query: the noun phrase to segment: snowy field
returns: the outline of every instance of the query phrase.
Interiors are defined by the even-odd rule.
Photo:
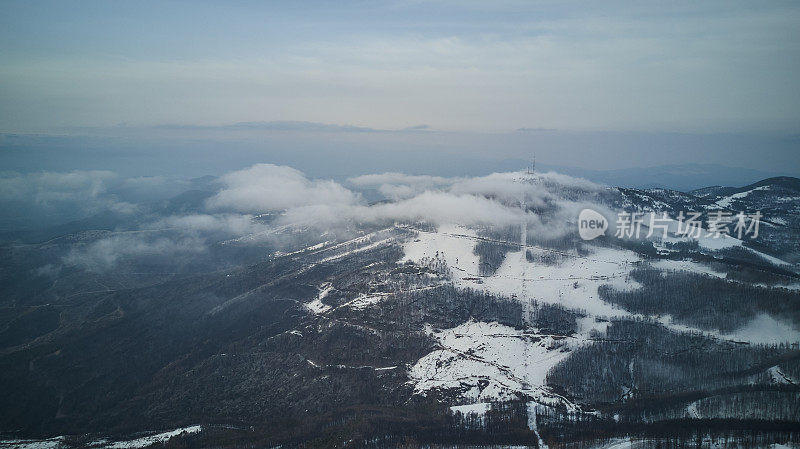
[[[600,286],[609,285],[618,290],[628,290],[642,288],[629,274],[644,261],[634,251],[596,246],[589,255],[560,253],[559,263],[544,263],[528,262],[522,251],[508,252],[500,267],[490,276],[480,276],[479,259],[474,250],[479,238],[475,231],[459,225],[442,225],[436,232],[419,231],[417,236],[404,244],[404,261],[422,262],[427,259],[438,258],[444,260],[452,271],[454,285],[458,288],[469,288],[519,300],[528,307],[532,301],[557,305],[586,315],[579,321],[578,334],[556,342],[552,337],[523,332],[497,323],[468,322],[452,329],[430,330],[441,346],[417,362],[409,372],[417,394],[424,395],[433,390],[459,390],[461,400],[466,403],[510,399],[525,394],[532,396],[548,393],[543,387],[547,372],[567,356],[572,348],[591,343],[590,336],[595,332],[605,333],[609,318],[649,318],[676,332],[702,334],[712,338],[758,343],[777,343],[787,341],[800,341],[800,331],[765,314],[759,316],[746,326],[730,334],[722,334],[674,322],[670,316],[646,316],[635,314],[602,300],[598,292]],[[660,259],[651,263],[651,267],[665,271],[686,271],[721,278],[724,274],[698,262]],[[740,241],[729,237],[702,246],[715,249],[741,245]],[[526,245],[534,261],[552,250],[532,245]]]

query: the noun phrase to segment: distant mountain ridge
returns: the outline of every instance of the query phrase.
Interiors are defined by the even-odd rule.
[[[787,173],[777,173],[745,168],[729,167],[717,164],[685,164],[629,168],[610,170],[595,170],[566,166],[542,164],[537,164],[537,168],[543,171],[554,171],[572,176],[576,176],[611,186],[645,189],[650,188],[663,188],[687,192],[696,191],[713,186],[742,186],[777,178],[798,179],[787,176],[779,176]],[[513,160],[513,166],[509,160],[507,169],[517,169],[525,166],[528,162],[521,160]]]
[[[760,187],[769,186],[774,186],[796,191],[800,192],[800,178],[785,176],[778,176],[769,178],[741,187],[715,186],[710,186],[687,192],[701,198],[714,195],[718,196],[730,195],[747,191]]]

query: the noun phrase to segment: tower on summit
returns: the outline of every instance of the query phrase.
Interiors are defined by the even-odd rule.
[[[526,173],[529,175],[534,175],[535,173],[535,155],[534,153],[531,157],[531,161],[527,168],[527,169]]]

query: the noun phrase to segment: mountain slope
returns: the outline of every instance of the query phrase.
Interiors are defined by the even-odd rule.
[[[416,221],[357,226],[337,235],[284,226],[273,231],[295,245],[279,250],[265,246],[263,260],[190,275],[152,278],[153,282],[63,295],[47,288],[27,297],[20,286],[4,305],[0,321],[0,417],[5,429],[43,436],[70,434],[66,446],[103,435],[201,425],[203,430],[180,437],[201,444],[297,445],[310,440],[330,447],[353,436],[363,443],[386,437],[388,446],[414,436],[428,442],[522,444],[536,445],[556,435],[578,435],[584,425],[621,435],[679,420],[703,427],[712,419],[725,429],[739,429],[745,421],[777,432],[800,424],[796,403],[800,373],[800,277],[797,266],[778,259],[781,253],[739,241],[716,245],[678,238],[620,239],[610,233],[589,243],[578,238],[570,212],[586,205],[632,211],[712,210],[733,194],[780,195],[758,204],[779,204],[792,182],[766,183],[725,196],[699,196],[660,189],[592,189],[535,181],[528,188],[532,213],[521,223],[503,226],[464,225]],[[796,236],[789,226],[764,227],[765,242]],[[22,263],[45,248],[7,249],[7,257]],[[83,239],[63,238],[47,251],[63,251],[59,245],[85,245]],[[97,274],[76,271],[73,279],[109,280]],[[246,237],[218,242],[216,246],[245,245]],[[795,220],[799,212],[790,207],[781,212]],[[81,292],[81,282],[66,289]]]

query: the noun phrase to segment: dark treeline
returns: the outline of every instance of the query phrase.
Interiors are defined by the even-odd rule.
[[[796,397],[800,392],[800,388],[789,381],[775,380],[775,369],[795,373],[800,351],[784,345],[764,346],[742,345],[730,342],[713,340],[700,335],[676,334],[655,323],[644,321],[614,321],[609,327],[605,338],[579,350],[549,372],[548,382],[576,401],[590,405],[608,414],[617,414],[623,422],[638,423],[695,416],[686,408],[695,403],[697,416],[709,418],[770,419],[800,421]]]
[[[800,322],[800,292],[777,288],[767,288],[732,282],[709,276],[684,272],[666,272],[645,268],[632,271],[632,278],[643,285],[641,289],[618,291],[609,286],[600,287],[599,292],[603,300],[619,305],[629,311],[647,315],[669,314],[677,321],[701,328],[717,330],[723,333],[729,333],[746,325],[759,314],[766,313],[796,322]]]

